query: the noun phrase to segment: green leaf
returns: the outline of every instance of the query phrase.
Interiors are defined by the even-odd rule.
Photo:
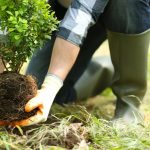
[[[18,11],[15,11],[15,16],[17,17],[19,13]]]
[[[33,42],[36,44],[39,42],[36,40]]]
[[[15,40],[19,40],[20,39],[20,35],[15,35],[14,38]]]
[[[12,12],[8,11],[6,11],[8,14],[13,15]]]
[[[20,45],[21,41],[22,40],[18,40],[15,42],[15,46],[18,47]]]
[[[2,6],[1,9],[3,11],[8,7],[6,6]]]
[[[9,27],[8,32],[11,32],[15,30],[14,28],[10,28]]]
[[[51,39],[51,36],[49,35],[45,35],[46,40],[47,39]]]

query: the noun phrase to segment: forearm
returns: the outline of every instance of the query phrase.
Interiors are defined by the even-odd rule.
[[[49,69],[48,72],[49,73],[53,74],[57,76],[63,80],[64,80],[72,67],[78,55],[80,48],[77,46],[61,38],[57,37],[53,48],[52,56]]]

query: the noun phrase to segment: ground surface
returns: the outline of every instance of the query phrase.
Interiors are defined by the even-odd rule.
[[[115,105],[115,98],[112,93],[110,89],[108,89],[101,94],[95,97],[91,98],[86,101],[79,102],[75,105],[69,105],[65,107],[54,105],[51,111],[51,115],[46,123],[32,127],[22,129],[18,127],[14,130],[6,130],[6,128],[0,128],[0,149],[13,150],[62,150],[66,149],[81,150],[150,150],[150,61],[149,61],[148,82],[148,90],[141,106],[141,110],[145,116],[145,120],[142,124],[136,125],[125,125],[121,122],[113,123],[111,121],[107,121],[113,116]],[[101,52],[104,55],[108,54],[107,47],[107,43],[101,47]],[[95,56],[99,55],[99,51]],[[149,60],[150,60],[150,53],[149,55]]]

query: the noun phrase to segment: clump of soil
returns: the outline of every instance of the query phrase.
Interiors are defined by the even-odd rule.
[[[76,145],[80,145],[80,143],[84,141],[86,144],[86,142],[88,138],[88,133],[85,127],[81,125],[83,124],[81,123],[74,123],[70,124],[67,128],[66,126],[66,129],[64,129],[65,133],[64,133],[62,141],[65,143],[65,147],[69,149],[74,149],[72,148]]]
[[[36,95],[37,91],[37,85],[35,80],[32,76],[26,75],[28,76],[23,75],[13,72],[4,72],[0,74],[0,121],[16,121],[29,118],[30,117],[34,115],[37,111],[36,109],[29,113],[25,112],[25,106],[28,101]]]

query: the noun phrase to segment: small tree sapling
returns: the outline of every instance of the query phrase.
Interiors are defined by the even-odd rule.
[[[26,76],[19,74],[20,69],[24,63],[33,53],[37,49],[41,48],[47,39],[50,39],[52,32],[56,30],[57,28],[58,21],[54,13],[51,9],[51,7],[47,4],[45,0],[0,0],[0,29],[3,33],[0,39],[0,58],[2,61],[6,71],[0,74],[0,120],[11,121],[23,119],[27,118],[35,113],[25,113],[24,107],[28,100],[35,96],[37,89],[36,82],[30,76]]]

